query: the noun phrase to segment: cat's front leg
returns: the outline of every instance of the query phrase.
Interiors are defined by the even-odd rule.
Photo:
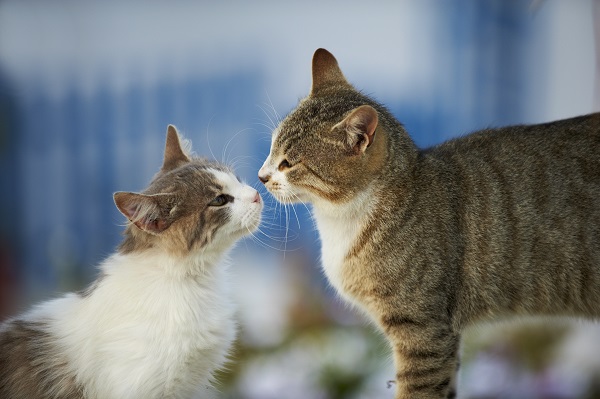
[[[395,320],[388,320],[385,329],[393,347],[396,370],[396,392],[395,399],[447,399],[456,397],[456,373],[458,361],[459,336],[447,325],[435,322],[423,323],[407,318],[394,318]]]

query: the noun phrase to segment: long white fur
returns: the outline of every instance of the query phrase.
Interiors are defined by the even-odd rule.
[[[19,318],[28,321],[44,323],[54,338],[57,352],[66,357],[70,374],[76,376],[77,383],[84,387],[86,399],[212,398],[211,382],[213,372],[225,363],[229,347],[236,336],[235,309],[230,301],[226,253],[236,239],[255,229],[260,221],[261,203],[254,189],[240,182],[231,174],[214,170],[213,174],[236,199],[230,206],[231,217],[208,248],[184,257],[153,249],[125,254],[116,252],[100,265],[102,278],[88,296],[72,294],[40,304]]]
[[[114,399],[189,398],[196,394],[207,394],[212,372],[226,361],[227,351],[235,336],[234,310],[227,291],[227,268],[222,265],[198,264],[199,258],[191,258],[183,262],[161,253],[146,253],[131,255],[114,254],[102,264],[101,268],[105,276],[89,297],[83,297],[73,294],[41,304],[24,317],[29,320],[46,320],[51,333],[58,338],[57,344],[69,360],[71,371],[85,388],[86,397]],[[183,277],[177,270],[195,269],[206,271],[202,275]]]
[[[342,268],[346,257],[364,226],[368,218],[369,209],[372,209],[372,204],[367,204],[369,195],[361,192],[361,195],[347,203],[334,206],[324,201],[315,201],[313,208],[313,213],[318,229],[321,241],[321,259],[324,272],[332,285],[340,294],[344,294],[342,282]],[[348,297],[349,302],[354,302]]]

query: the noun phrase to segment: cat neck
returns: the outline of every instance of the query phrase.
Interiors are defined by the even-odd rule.
[[[180,279],[197,278],[195,277],[212,275],[214,271],[223,268],[222,263],[226,263],[227,250],[208,250],[185,255],[173,254],[157,248],[146,248],[148,249],[128,252],[120,251],[111,257],[112,261],[104,264],[102,268],[104,273],[120,269],[128,269],[139,273],[160,275],[167,278]]]
[[[355,222],[369,217],[370,210],[376,207],[376,194],[378,190],[372,184],[365,189],[346,202],[340,203],[332,203],[325,200],[313,202],[313,213],[317,220],[330,221],[340,221]]]
[[[348,202],[341,204],[313,204],[313,213],[322,243],[321,250],[321,259],[323,270],[331,285],[343,296],[352,303],[356,303],[351,297],[346,295],[344,288],[344,267],[347,255],[361,233],[369,224],[378,205],[376,188],[372,184],[368,189],[361,192]]]
[[[379,188],[372,184],[348,201],[343,203],[337,203],[321,202],[313,203],[313,215],[323,244],[322,249],[323,253],[328,253],[330,248],[338,248],[341,252],[338,256],[343,256],[352,245],[356,238],[364,228],[368,225],[379,205]],[[339,258],[333,262],[339,261]]]

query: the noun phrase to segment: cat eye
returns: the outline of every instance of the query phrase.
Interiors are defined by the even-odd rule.
[[[287,159],[285,159],[279,164],[278,169],[280,171],[282,171],[291,167],[291,166]]]
[[[229,195],[225,194],[221,194],[212,200],[209,204],[209,206],[214,206],[219,207],[224,205],[230,202],[233,202],[233,197]]]

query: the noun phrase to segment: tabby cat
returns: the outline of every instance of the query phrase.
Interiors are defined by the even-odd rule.
[[[114,195],[116,206],[129,221],[119,250],[102,263],[100,276],[87,290],[42,303],[29,312],[0,324],[0,398],[25,399],[131,399],[211,397],[212,372],[222,366],[236,331],[233,306],[229,301],[227,267],[221,260],[234,242],[258,227],[263,204],[256,190],[240,182],[228,167],[208,160],[192,157],[182,149],[176,128],[169,126],[163,166],[144,193],[119,192]]]
[[[355,89],[344,77],[333,55],[321,48],[313,56],[311,91],[274,131],[270,153],[259,172],[259,178],[280,202],[311,202],[322,245],[322,261],[325,274],[338,293],[374,318],[391,343],[396,367],[396,399],[455,398],[455,384],[461,330],[477,321],[499,319],[514,315],[556,315],[597,319],[600,315],[600,117],[598,113],[550,123],[487,129],[426,149],[417,148],[401,124],[383,106]]]

